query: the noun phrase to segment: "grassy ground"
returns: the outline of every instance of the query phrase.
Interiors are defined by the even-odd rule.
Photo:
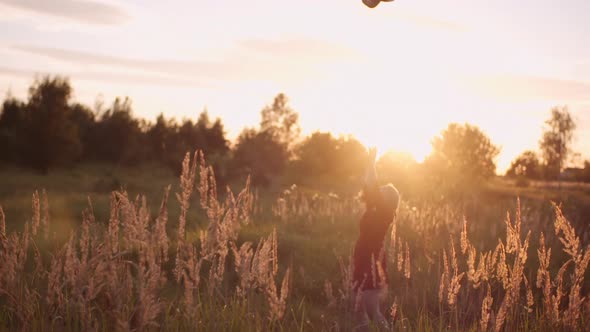
[[[65,231],[80,223],[83,210],[89,206],[88,200],[90,199],[98,219],[104,220],[108,217],[110,191],[123,189],[127,191],[131,197],[141,194],[146,196],[152,212],[156,212],[159,206],[165,186],[172,185],[171,192],[179,191],[179,179],[172,172],[165,168],[151,165],[140,168],[123,168],[110,165],[91,164],[77,167],[73,169],[58,169],[53,171],[47,176],[32,172],[26,169],[10,168],[0,168],[0,204],[3,208],[7,217],[7,230],[18,229],[25,222],[30,220],[32,215],[31,198],[34,191],[46,190],[50,207],[52,224]],[[178,204],[171,204],[171,217],[178,218]]]
[[[527,279],[533,282],[536,277],[538,238],[541,231],[546,234],[553,251],[550,268],[552,277],[567,259],[553,233],[554,210],[548,201],[563,201],[565,214],[574,225],[584,247],[590,242],[587,215],[590,192],[583,186],[555,188],[537,183],[523,189],[508,181],[498,180],[489,184],[488,189],[475,199],[460,204],[423,202],[418,200],[403,202],[397,224],[397,234],[411,255],[411,277],[407,278],[394,264],[390,264],[390,290],[386,301],[387,309],[394,303],[398,306],[394,328],[409,330],[478,330],[484,288],[468,290],[470,286],[465,276],[455,309],[438,302],[439,279],[443,270],[443,250],[450,254],[450,237],[454,239],[458,251],[463,215],[469,220],[469,240],[478,251],[493,251],[499,240],[506,238],[506,212],[516,213],[516,196],[522,197],[523,240],[527,230],[533,230],[526,270]],[[339,263],[339,257],[346,262],[357,237],[359,212],[337,211],[316,216],[310,213],[290,214],[283,220],[270,212],[277,195],[262,193],[259,203],[264,211],[256,213],[251,224],[241,229],[237,243],[248,241],[255,243],[277,229],[280,276],[290,266],[292,271],[288,308],[282,321],[270,323],[265,316],[266,304],[258,294],[245,302],[230,295],[220,304],[206,297],[200,299],[198,326],[206,330],[350,330],[355,324],[348,304],[339,292],[345,290],[343,272]],[[97,220],[105,226],[109,216],[109,199],[111,190],[126,189],[132,198],[144,193],[153,218],[157,213],[165,187],[170,184],[172,193],[181,191],[178,178],[168,170],[152,166],[136,169],[119,168],[106,165],[86,165],[70,170],[58,170],[45,177],[25,170],[0,168],[0,203],[6,215],[7,233],[16,230],[21,231],[23,223],[32,219],[31,192],[43,189],[47,190],[54,241],[65,242],[71,231],[81,224],[83,210],[88,208],[90,199]],[[542,315],[542,295],[535,292],[536,306],[531,314],[523,314],[521,309],[514,312],[512,326],[525,330],[551,330],[558,327],[547,322]],[[193,196],[187,219],[187,240],[198,241],[199,231],[207,228],[207,218],[198,205],[198,197]],[[164,330],[191,329],[185,320],[175,319],[176,313],[166,311],[159,319]],[[170,200],[168,234],[174,234],[181,208],[172,194]],[[170,286],[161,295],[173,305],[183,291]],[[498,312],[504,292],[496,283],[491,292],[495,299],[492,310]],[[237,277],[228,266],[227,289],[234,288]],[[331,304],[326,292],[326,281],[331,283],[337,301]],[[0,310],[0,329],[11,327],[5,311]],[[466,271],[466,254],[459,254],[459,268]],[[589,294],[587,272],[582,294]]]
[[[528,182],[523,186],[519,186],[516,180],[502,178],[497,178],[489,184],[489,190],[496,191],[508,195],[524,197],[545,201],[549,200],[560,201],[576,200],[582,205],[590,206],[590,183],[574,182],[564,182],[532,181]]]

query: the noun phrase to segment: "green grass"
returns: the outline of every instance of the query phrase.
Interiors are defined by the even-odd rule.
[[[30,221],[32,213],[32,194],[36,190],[46,189],[50,210],[51,222],[55,229],[65,231],[80,223],[83,210],[89,207],[89,199],[93,207],[97,220],[108,220],[110,192],[123,189],[127,191],[131,198],[141,195],[145,195],[152,214],[157,213],[166,186],[171,185],[171,203],[169,209],[170,219],[177,220],[180,210],[173,194],[179,190],[179,179],[168,169],[153,165],[149,165],[138,168],[129,168],[98,164],[81,165],[73,169],[58,169],[53,171],[48,175],[41,175],[26,169],[10,168],[0,168],[0,204],[3,208],[7,218],[7,231],[20,228],[24,222]],[[191,220],[201,220],[193,208],[191,216]]]
[[[404,202],[398,223],[398,234],[409,244],[412,255],[412,279],[408,281],[390,265],[390,289],[386,303],[388,307],[397,298],[399,306],[399,318],[395,323],[394,330],[429,331],[478,330],[479,308],[481,304],[481,291],[467,292],[465,283],[459,297],[459,311],[453,312],[440,306],[437,299],[438,283],[441,273],[441,250],[449,247],[449,236],[453,235],[457,242],[463,213],[469,221],[471,242],[480,250],[493,250],[499,238],[505,238],[503,223],[507,211],[515,212],[516,196],[522,196],[524,227],[551,234],[554,214],[548,200],[563,199],[566,212],[575,223],[585,219],[582,213],[590,207],[586,189],[570,188],[557,192],[552,188],[519,188],[510,183],[497,181],[490,184],[486,192],[470,202],[438,204],[418,201]],[[336,293],[342,278],[337,257],[348,258],[358,234],[358,215],[345,214],[335,217],[318,217],[310,222],[305,218],[284,223],[273,217],[268,210],[275,198],[270,194],[262,193],[262,203],[267,209],[240,231],[238,242],[250,241],[255,244],[277,227],[281,276],[286,267],[292,266],[292,285],[285,319],[271,324],[266,317],[266,305],[259,293],[246,302],[233,296],[218,300],[202,295],[196,321],[185,321],[170,305],[161,317],[161,330],[191,330],[198,326],[201,330],[232,331],[286,330],[291,331],[350,330],[354,324],[352,314],[343,303],[330,308],[324,292],[324,281],[331,281]],[[21,230],[23,224],[31,219],[31,196],[33,191],[46,188],[49,200],[51,223],[58,243],[68,239],[71,229],[77,228],[82,219],[81,214],[90,199],[98,222],[105,224],[108,220],[110,191],[124,188],[132,196],[145,193],[153,217],[157,213],[165,186],[172,185],[171,194],[179,191],[179,179],[168,170],[150,165],[140,168],[119,168],[107,165],[84,165],[71,170],[57,170],[46,176],[38,175],[26,170],[0,168],[0,204],[5,211],[8,231]],[[198,197],[193,196],[187,222],[187,239],[197,242],[199,230],[206,228],[206,219],[198,206]],[[536,314],[518,316],[518,329],[540,331],[553,329]],[[174,234],[180,209],[172,194],[169,203],[169,234]],[[537,239],[534,234],[528,260],[531,281],[535,276]],[[552,276],[566,258],[559,247],[553,247]],[[160,295],[172,303],[182,294],[180,289],[168,288]],[[12,317],[5,310],[0,310],[0,329],[10,329]],[[227,287],[231,289],[236,278],[230,268]],[[48,326],[36,325],[32,329],[47,330]],[[40,248],[55,247],[52,243],[40,244]],[[499,301],[495,296],[494,309],[498,309]],[[80,326],[69,326],[67,330],[78,330]],[[583,293],[588,294],[589,287],[587,281]],[[464,271],[465,258],[459,256]],[[7,304],[0,300],[0,307]],[[108,323],[108,316],[101,319]]]

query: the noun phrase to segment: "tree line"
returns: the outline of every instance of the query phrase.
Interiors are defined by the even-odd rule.
[[[80,163],[99,162],[131,167],[146,163],[159,163],[178,172],[186,151],[202,150],[214,168],[218,179],[229,182],[234,178],[251,175],[255,184],[267,185],[277,178],[284,176],[287,169],[297,169],[304,173],[311,173],[304,169],[312,164],[299,163],[297,167],[291,167],[296,151],[301,148],[298,115],[289,105],[287,97],[283,94],[277,95],[271,104],[262,109],[260,125],[256,128],[245,128],[233,143],[229,141],[221,119],[212,120],[206,110],[199,114],[196,121],[189,119],[178,121],[161,113],[153,123],[134,116],[130,98],[116,98],[108,107],[101,102],[96,104],[93,109],[72,100],[73,88],[67,78],[46,76],[35,80],[29,89],[28,99],[23,101],[8,95],[3,102],[0,114],[0,165],[13,165],[29,168],[45,174],[56,168],[73,166]],[[332,149],[339,151],[329,157],[333,159],[332,165],[342,164],[353,165],[353,160],[359,156],[364,156],[364,146],[352,137],[335,138],[326,133]],[[347,172],[359,172],[352,165]],[[362,167],[363,162],[357,161],[356,168]]]
[[[577,126],[567,107],[555,107],[551,109],[549,119],[545,121],[545,126],[541,137],[539,141],[539,151],[529,150],[523,152],[513,160],[506,174],[509,177],[530,180],[548,180],[552,181],[559,180],[577,181],[590,182],[590,160],[584,161],[582,168],[576,167],[566,167],[568,161],[571,161],[579,155],[573,150],[572,145],[575,130]]]
[[[68,78],[47,76],[36,80],[29,88],[28,99],[24,102],[8,95],[3,103],[0,118],[0,164],[27,167],[46,174],[56,167],[70,167],[80,163],[99,162],[125,166],[135,166],[147,163],[157,163],[178,171],[185,153],[199,148],[204,152],[223,184],[250,174],[255,185],[266,186],[279,182],[300,184],[310,187],[345,190],[359,186],[366,162],[366,148],[352,136],[336,137],[330,133],[316,132],[302,138],[298,115],[290,105],[286,95],[278,94],[271,103],[262,108],[259,126],[244,129],[232,143],[228,139],[221,119],[212,120],[206,111],[201,112],[196,121],[185,119],[181,121],[160,114],[154,123],[134,117],[131,99],[118,97],[108,106],[97,102],[93,109],[72,100],[73,90]],[[477,127],[467,124],[450,124],[432,143],[433,151],[422,164],[406,154],[387,152],[378,162],[381,178],[394,183],[407,193],[430,190],[434,187],[452,192],[475,187],[495,175],[496,168],[495,159],[501,150]],[[514,175],[531,171],[532,167],[519,162],[514,168]],[[562,141],[569,136],[548,136],[546,146]],[[565,155],[569,145],[552,149],[561,157]],[[390,145],[395,148],[395,140]]]
[[[81,162],[104,162],[132,166],[148,161],[157,161],[177,168],[186,151],[197,148],[206,149],[213,156],[227,153],[229,146],[220,120],[212,122],[205,111],[194,124],[190,119],[179,123],[160,115],[154,124],[133,117],[131,100],[127,98],[116,98],[108,108],[98,103],[96,109],[92,110],[86,106],[72,101],[72,87],[67,79],[60,77],[45,77],[34,82],[29,89],[28,101],[21,101],[9,96],[4,100],[0,120],[0,162],[26,167],[45,173],[56,167],[68,167]]]

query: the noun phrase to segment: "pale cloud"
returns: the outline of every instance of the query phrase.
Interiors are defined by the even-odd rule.
[[[360,56],[358,52],[346,46],[336,43],[312,39],[298,38],[300,39],[288,39],[276,40],[254,39],[246,40],[239,42],[239,46],[246,50],[267,54],[273,56],[296,56],[300,58],[323,60],[332,60],[340,58],[356,58]]]
[[[442,18],[419,14],[408,11],[398,11],[391,15],[421,27],[443,30],[453,32],[463,32],[468,30],[466,26],[462,24],[449,20]]]
[[[78,80],[91,81],[99,81],[122,84],[145,85],[170,86],[181,86],[185,87],[189,86],[203,88],[207,87],[205,84],[197,80],[178,77],[173,77],[160,75],[136,73],[132,72],[119,72],[97,71],[61,71],[57,72],[44,70],[22,69],[17,69],[4,67],[0,67],[0,76],[17,77],[27,79],[47,75],[59,75],[74,78]]]
[[[86,24],[109,25],[124,23],[130,19],[131,15],[121,7],[109,3],[89,0],[0,0],[0,5],[2,5],[31,13],[38,14],[65,19],[76,22]]]
[[[250,59],[243,58],[226,61],[197,61],[171,60],[167,59],[159,60],[151,60],[105,55],[87,52],[40,47],[24,46],[26,47],[17,47],[16,49],[32,54],[43,56],[70,64],[92,65],[116,67],[120,69],[134,69],[157,73],[161,73],[183,77],[197,77],[220,80],[237,80],[247,78],[259,78],[261,74],[272,75],[271,63],[267,62],[255,62]]]
[[[29,71],[18,69],[4,67],[0,67],[0,75],[11,76],[15,76],[22,77],[24,76],[31,77],[31,72]]]
[[[136,70],[192,80],[201,79],[230,81],[251,80],[272,80],[281,81],[306,80],[312,73],[315,80],[321,75],[321,64],[337,62],[341,60],[353,60],[357,55],[350,49],[335,43],[330,43],[308,39],[284,40],[260,40],[253,39],[237,42],[237,46],[226,51],[216,60],[144,59],[109,55],[83,51],[33,46],[16,46],[11,48],[14,50],[59,61],[69,65],[74,64],[88,66],[105,66],[117,68],[121,70]]]
[[[82,51],[46,47],[28,46],[16,46],[12,49],[35,55],[42,56],[69,63],[73,63],[87,65],[107,65],[127,67],[135,67],[146,68],[153,67],[164,68],[169,67],[169,63],[164,61],[153,61],[106,55]],[[179,62],[173,62],[179,64]]]
[[[474,77],[465,80],[467,87],[477,93],[507,101],[512,101],[517,102],[531,100],[543,100],[573,102],[582,102],[590,100],[590,82],[575,80],[569,80],[543,77],[512,75],[488,75],[484,76]]]

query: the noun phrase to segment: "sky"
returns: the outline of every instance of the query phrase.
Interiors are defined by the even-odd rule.
[[[0,0],[0,97],[10,94],[24,99],[36,75],[57,74],[69,76],[74,89],[74,99],[92,107],[98,98],[110,103],[117,96],[130,96],[136,116],[151,120],[161,113],[168,117],[196,119],[205,108],[212,117],[221,117],[231,138],[236,137],[244,126],[256,126],[260,119],[260,110],[282,91],[290,98],[291,106],[299,113],[304,135],[318,130],[353,135],[367,145],[376,146],[383,152],[389,149],[410,152],[419,162],[430,152],[432,139],[451,122],[470,123],[478,126],[502,149],[497,161],[499,171],[504,171],[518,154],[527,149],[537,149],[544,122],[553,106],[567,106],[578,124],[573,149],[580,154],[578,161],[590,158],[590,45],[587,34],[590,30],[590,2],[579,0],[564,1],[398,0],[369,9],[359,0],[223,0],[158,1],[144,0]]]

